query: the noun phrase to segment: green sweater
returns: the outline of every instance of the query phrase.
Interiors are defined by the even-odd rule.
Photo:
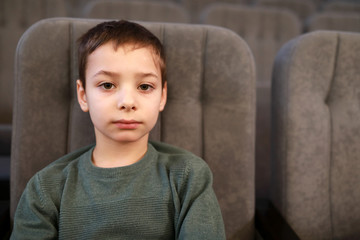
[[[212,175],[210,169],[203,160],[188,152],[162,143],[149,143],[147,153],[140,161],[130,166],[115,168],[99,168],[93,165],[91,160],[94,147],[90,146],[64,156],[37,173],[29,182],[19,202],[15,215],[14,226],[11,239],[132,239],[194,239],[198,240],[207,239],[225,239],[224,226],[219,206],[212,187]]]

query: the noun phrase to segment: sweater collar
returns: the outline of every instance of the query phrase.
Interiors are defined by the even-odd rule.
[[[81,167],[87,171],[87,172],[93,176],[96,176],[104,178],[113,178],[130,175],[136,174],[137,172],[142,171],[146,168],[150,167],[157,158],[157,152],[155,148],[148,142],[148,147],[147,151],[143,157],[137,162],[131,165],[126,166],[122,167],[108,168],[102,168],[95,166],[92,162],[92,154],[95,146],[90,149],[80,157],[80,161]]]

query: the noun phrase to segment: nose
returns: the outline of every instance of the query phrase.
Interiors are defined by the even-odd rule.
[[[137,109],[135,102],[135,95],[133,91],[129,89],[121,89],[123,90],[119,91],[118,104],[117,108],[123,111],[133,111]]]

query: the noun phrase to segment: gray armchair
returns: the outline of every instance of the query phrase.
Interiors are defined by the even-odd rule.
[[[168,100],[167,105],[151,135],[152,140],[159,140],[185,148],[204,158],[212,169],[214,176],[214,188],[219,201],[225,222],[228,239],[254,239],[254,204],[254,150],[255,128],[255,69],[252,55],[246,43],[234,33],[222,28],[181,24],[147,23],[142,24],[158,36],[165,46],[167,62],[168,88]],[[102,20],[58,18],[41,21],[30,28],[23,36],[19,43],[16,58],[14,129],[12,142],[11,177],[11,205],[10,214],[12,219],[20,196],[28,180],[34,173],[61,156],[80,147],[94,142],[94,134],[89,116],[81,111],[76,100],[77,59],[76,48],[76,40],[81,34]]]
[[[360,239],[360,187],[360,100],[360,33],[326,31],[316,31],[296,38],[289,42],[279,51],[275,63],[273,78],[272,108],[273,150],[273,202],[301,239]]]

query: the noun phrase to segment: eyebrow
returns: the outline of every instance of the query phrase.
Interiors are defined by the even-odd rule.
[[[139,78],[145,78],[149,77],[158,78],[160,77],[156,74],[152,72],[140,72],[136,74],[136,77]]]
[[[119,73],[118,75],[117,73],[103,70],[101,70],[97,72],[91,77],[93,78],[97,76],[102,75],[108,76],[112,78],[114,78],[119,77]]]
[[[119,74],[114,72],[103,70],[101,70],[97,72],[91,77],[93,78],[97,76],[102,75],[108,76],[112,78],[117,78],[121,75]],[[159,77],[156,73],[150,72],[140,72],[135,74],[136,78],[146,78],[148,77],[159,78]]]

